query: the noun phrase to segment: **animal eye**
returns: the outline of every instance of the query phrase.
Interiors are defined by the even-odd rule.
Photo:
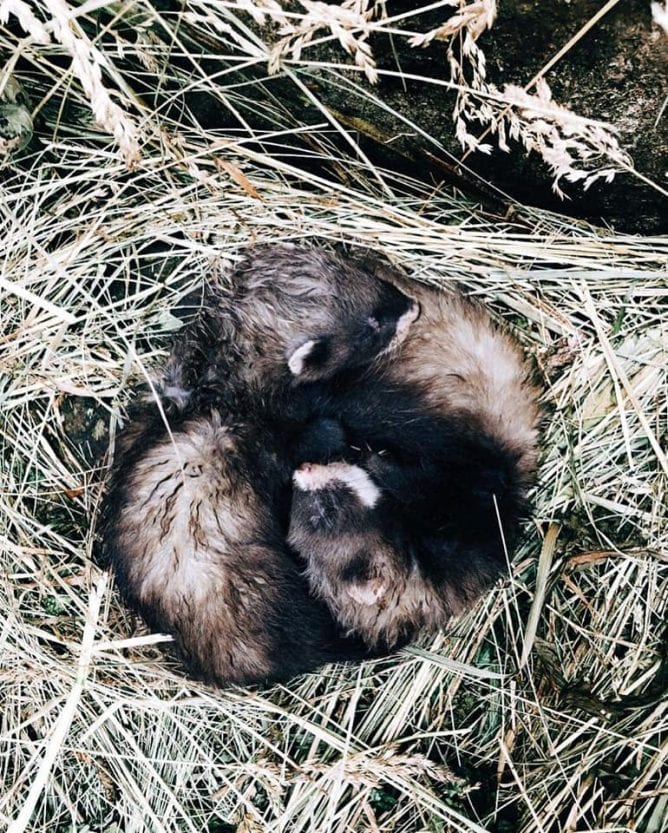
[[[378,331],[380,328],[380,323],[375,316],[370,316],[366,319],[368,324],[374,331]]]

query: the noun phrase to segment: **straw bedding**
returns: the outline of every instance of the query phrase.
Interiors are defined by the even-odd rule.
[[[0,47],[14,62],[34,107],[34,140],[0,170],[0,605],[0,819],[17,831],[527,831],[662,831],[668,810],[666,679],[668,418],[668,246],[665,240],[623,236],[520,207],[511,219],[490,216],[465,199],[374,167],[362,155],[333,146],[323,123],[298,128],[267,93],[265,134],[198,128],[177,91],[211,89],[199,57],[182,44],[174,20],[165,18],[172,52],[139,19],[133,40],[117,3],[96,19],[96,4],[68,28],[64,1],[30,4],[46,32],[2,29]],[[149,379],[179,327],[170,310],[209,274],[220,275],[248,243],[283,240],[374,249],[421,279],[441,286],[456,281],[507,322],[535,360],[545,386],[544,448],[534,513],[508,579],[445,633],[382,661],[332,668],[268,689],[217,691],[189,682],[120,603],[110,578],[93,566],[90,553],[108,456],[134,386]],[[245,88],[220,80],[223,102],[231,111],[247,102]],[[158,82],[150,104],[144,94],[150,76]],[[285,151],[288,140],[301,149],[299,159]],[[138,8],[159,18],[158,4]]]

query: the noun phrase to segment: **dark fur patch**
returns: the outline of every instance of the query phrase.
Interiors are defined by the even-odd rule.
[[[345,431],[343,425],[338,419],[328,418],[316,418],[307,424],[299,434],[295,442],[292,457],[296,467],[304,462],[319,463],[327,463],[344,455],[348,445]]]
[[[276,246],[253,249],[232,276],[229,294],[213,286],[203,294],[203,311],[178,334],[158,388],[161,407],[149,400],[134,408],[128,429],[119,437],[116,460],[102,514],[100,560],[114,568],[123,597],[154,629],[174,635],[176,651],[194,675],[220,684],[288,678],[332,660],[364,658],[370,652],[362,642],[345,638],[327,606],[313,597],[284,539],[288,521],[289,481],[295,458],[308,452],[328,460],[342,445],[342,427],[335,417],[320,421],[306,389],[324,391],[333,378],[369,364],[390,343],[399,318],[412,304],[400,291],[371,277],[347,261],[319,250]],[[315,339],[314,350],[305,358],[314,364],[315,383],[294,385],[285,358],[290,345]],[[208,450],[203,438],[218,433],[223,439]],[[315,418],[309,434],[303,427]],[[232,442],[228,449],[223,442],[228,435]]]
[[[362,582],[366,581],[371,577],[370,568],[370,560],[369,553],[361,551],[348,560],[345,566],[341,571],[341,579],[345,582]]]

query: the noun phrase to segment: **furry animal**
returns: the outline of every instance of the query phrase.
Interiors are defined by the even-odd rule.
[[[334,462],[329,464],[304,464],[295,472],[290,526],[288,541],[299,552],[306,554],[306,577],[315,594],[326,602],[338,621],[349,633],[361,637],[368,646],[384,650],[391,650],[424,632],[433,632],[446,625],[450,618],[463,612],[497,579],[505,562],[486,547],[443,530],[419,523],[375,484],[365,469],[345,462]]]
[[[285,541],[290,480],[295,463],[295,437],[323,447],[339,441],[323,437],[298,421],[309,396],[295,396],[295,390],[314,385],[323,390],[340,375],[372,363],[400,343],[419,311],[415,303],[397,288],[324,251],[283,247],[253,249],[232,276],[229,296],[212,288],[203,314],[179,335],[158,385],[159,401],[141,402],[129,427],[120,437],[102,516],[102,561],[114,568],[122,595],[153,629],[172,634],[177,652],[193,675],[220,684],[264,681],[290,677],[336,659],[358,659],[369,654],[366,647],[343,637],[326,605],[313,597]],[[301,402],[293,412],[292,399]]]
[[[324,383],[322,390],[328,390],[330,381],[341,374],[357,372],[369,367],[398,348],[420,313],[419,306],[407,291],[343,258],[322,249],[284,245],[256,247],[250,251],[231,276],[229,291],[213,283],[205,296],[202,314],[175,343],[164,377],[164,396],[178,400],[192,397],[189,408],[201,410],[222,400],[240,408],[260,409],[274,420],[285,418],[301,422],[303,403],[314,397],[309,388]]]
[[[168,434],[156,418],[134,423],[123,436],[105,508],[104,555],[115,571],[118,585],[128,604],[140,613],[152,629],[173,635],[176,651],[194,676],[219,684],[251,682],[287,678],[330,661],[363,657],[364,649],[342,639],[325,605],[312,597],[286,545],[280,519],[282,468],[271,434],[254,425],[235,424],[215,411],[207,416],[174,418]]]
[[[484,310],[461,297],[416,286],[412,288],[423,311],[394,358],[362,383],[339,391],[339,398],[321,402],[322,432],[332,436],[331,420],[337,420],[344,440],[329,457],[330,465],[303,465],[295,471],[289,542],[305,558],[309,583],[347,630],[362,637],[368,645],[392,647],[421,630],[434,630],[471,604],[505,569],[508,550],[515,542],[537,460],[538,392],[518,345],[505,333],[495,327]]]

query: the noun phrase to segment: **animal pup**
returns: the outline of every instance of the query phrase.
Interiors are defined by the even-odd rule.
[[[509,544],[526,507],[526,495],[535,471],[537,458],[538,390],[532,382],[530,370],[515,340],[495,326],[485,311],[459,295],[442,293],[417,285],[413,288],[422,311],[392,360],[373,367],[372,371],[320,392],[316,407],[317,416],[338,422],[346,439],[338,458],[359,464],[368,471],[375,483],[415,517],[436,529],[447,528],[452,535],[488,537],[495,550],[501,545],[500,523]],[[299,462],[322,462],[306,458]]]
[[[191,410],[203,410],[222,399],[235,408],[261,409],[273,419],[290,416],[299,427],[302,415],[298,408],[312,396],[301,396],[298,389],[317,383],[327,383],[336,376],[366,368],[399,347],[420,311],[412,297],[389,281],[374,276],[351,261],[322,249],[285,245],[253,247],[230,276],[228,291],[214,281],[210,284],[201,316],[180,335],[168,362],[164,378],[164,396],[192,397]]]
[[[173,635],[176,651],[194,676],[217,684],[254,682],[288,678],[330,661],[364,658],[368,652],[351,640],[344,640],[325,605],[312,596],[286,544],[277,509],[284,497],[276,492],[282,476],[272,436],[257,426],[239,425],[215,412],[207,416],[174,420],[169,434],[161,430],[155,417],[132,425],[124,438],[104,509],[102,557],[114,568],[120,590],[131,607],[139,612],[153,630]]]
[[[527,508],[527,493],[535,470],[537,455],[538,393],[517,343],[493,324],[484,310],[460,297],[416,286],[414,290],[423,314],[412,326],[397,355],[362,384],[344,389],[324,407],[329,420],[338,419],[349,446],[338,449],[339,461],[327,466],[302,466],[295,474],[289,541],[306,561],[309,584],[326,601],[341,624],[371,645],[390,645],[422,628],[433,629],[464,609],[501,574]],[[364,500],[360,485],[375,499]]]
[[[515,339],[495,325],[484,308],[458,294],[441,292],[416,283],[409,288],[421,308],[421,317],[412,324],[394,358],[351,384],[325,392],[319,414],[340,420],[351,444],[384,454],[373,454],[367,462],[372,475],[384,489],[390,488],[396,500],[418,504],[426,499],[425,482],[442,487],[448,464],[454,464],[470,489],[489,492],[488,480],[495,487],[502,478],[512,490],[514,502],[527,489],[536,469],[539,414],[539,391],[533,382],[531,370]],[[390,273],[400,287],[406,282],[401,276]],[[429,501],[430,511],[436,511],[436,500]],[[501,499],[503,490],[497,490],[497,499]],[[476,485],[476,470],[481,480]],[[412,481],[418,492],[409,488]]]
[[[375,484],[365,469],[345,462],[335,462],[328,464],[304,464],[295,471],[288,543],[305,556],[306,576],[314,593],[325,602],[346,631],[362,638],[369,647],[390,651],[423,632],[433,632],[446,625],[450,618],[463,612],[499,575],[499,560],[484,547],[467,542],[444,530],[430,529],[414,519]]]
[[[101,524],[103,562],[114,567],[123,597],[153,628],[173,635],[177,652],[194,675],[219,684],[263,681],[289,677],[335,659],[360,659],[369,654],[364,646],[343,638],[326,605],[313,597],[285,541],[292,460],[289,439],[279,429],[281,407],[285,412],[295,385],[323,384],[340,373],[374,361],[402,340],[418,309],[401,291],[322,251],[277,247],[252,250],[232,279],[233,288],[229,300],[213,292],[208,310],[179,336],[158,386],[160,402],[143,402],[119,442]]]

